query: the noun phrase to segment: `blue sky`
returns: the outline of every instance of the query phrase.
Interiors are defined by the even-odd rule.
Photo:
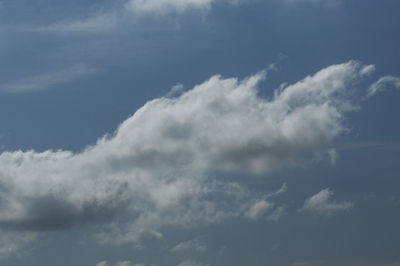
[[[0,228],[0,265],[76,265],[80,266],[197,265],[280,265],[284,266],[365,265],[371,266],[400,265],[400,197],[398,192],[400,163],[400,127],[398,123],[400,92],[400,2],[393,0],[119,0],[113,1],[3,0],[0,4]]]

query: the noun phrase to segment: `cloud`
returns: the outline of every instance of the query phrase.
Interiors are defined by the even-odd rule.
[[[186,11],[190,9],[205,9],[210,8],[214,0],[131,0],[126,3],[126,8],[131,11],[137,13],[149,13],[164,14],[173,12],[176,13],[181,13]]]
[[[32,29],[32,30],[37,31],[60,32],[74,32],[79,33],[94,32],[92,33],[108,32],[113,30],[117,27],[118,23],[118,18],[116,13],[109,12],[111,13],[102,13],[88,17],[83,19],[68,21],[64,21],[55,23],[47,26],[43,26]]]
[[[194,238],[196,239],[189,240],[178,244],[169,250],[174,253],[180,252],[178,253],[184,252],[188,252],[203,253],[207,250],[207,246],[204,244],[204,240],[201,238]]]
[[[121,124],[115,132],[98,140],[96,144],[78,153],[67,151],[24,151],[4,152],[0,154],[0,227],[4,229],[39,231],[62,230],[84,223],[99,223],[105,225],[104,230],[94,235],[98,241],[105,244],[139,243],[163,238],[162,229],[168,226],[188,227],[216,223],[239,216],[256,218],[269,209],[269,203],[275,207],[271,212],[271,219],[279,219],[285,209],[276,202],[252,194],[241,185],[219,177],[223,174],[260,175],[264,176],[281,166],[303,161],[322,149],[346,130],[341,121],[346,113],[358,109],[349,96],[355,83],[364,77],[363,70],[366,66],[354,61],[328,67],[292,85],[280,88],[271,99],[261,98],[258,93],[258,85],[265,77],[266,72],[260,72],[240,81],[235,78],[223,78],[217,75],[175,98],[162,97],[148,102],[133,115]],[[328,209],[349,208],[349,204],[329,202],[329,190],[310,198],[306,203],[307,208]]]
[[[328,150],[328,157],[329,155],[331,165],[334,166],[336,165],[338,159],[338,155],[339,156],[337,151],[335,151],[337,150],[332,148]]]
[[[306,200],[301,210],[307,211],[311,211],[330,214],[331,213],[338,211],[347,211],[353,208],[354,204],[353,202],[345,201],[340,202],[336,202],[332,200],[332,196],[334,195],[333,191],[328,188],[322,190],[316,194]]]
[[[197,10],[202,12],[202,14],[206,11],[210,10],[212,6],[216,3],[216,0],[129,0],[127,1],[122,1],[123,4],[109,9],[103,8],[95,13],[79,19],[61,21],[48,25],[36,27],[25,27],[24,30],[35,31],[40,31],[56,33],[106,33],[115,32],[122,25],[126,23],[131,23],[142,19],[148,16],[162,16],[170,14],[177,14],[181,15],[189,11]],[[242,0],[223,0],[222,2],[232,5],[237,5],[243,2]]]
[[[90,66],[83,64],[78,64],[59,70],[22,79],[18,81],[0,84],[0,91],[11,93],[23,93],[42,90],[49,89],[54,86],[76,80],[85,76],[93,74],[98,70]]]
[[[129,261],[120,261],[116,263],[113,266],[145,266],[145,264],[134,264],[133,262]],[[109,261],[102,261],[98,263],[97,262],[96,266],[111,266],[108,262]]]
[[[320,266],[329,265],[329,262],[325,261],[307,261],[303,262],[296,262],[289,265],[290,266]]]
[[[253,220],[259,217],[265,213],[271,208],[272,208],[272,204],[268,202],[265,200],[262,200],[255,202],[245,214],[246,217]]]
[[[400,89],[400,77],[390,76],[386,76],[382,77],[377,81],[370,86],[368,90],[367,98],[371,97],[389,88],[393,88]]]
[[[286,2],[291,3],[305,3],[316,4],[323,5],[329,7],[334,7],[340,4],[341,2],[341,0],[286,0]]]
[[[177,266],[209,266],[209,264],[205,264],[190,260],[187,260],[182,262]]]
[[[6,258],[10,256],[17,256],[21,254],[21,252],[27,251],[25,250],[27,249],[21,249],[24,247],[29,243],[35,240],[37,236],[37,234],[32,232],[11,232],[1,231],[0,246],[0,259]]]

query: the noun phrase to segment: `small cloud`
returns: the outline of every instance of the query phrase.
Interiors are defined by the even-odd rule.
[[[273,212],[268,216],[268,219],[276,222],[276,221],[280,220],[280,219],[284,214],[285,216],[286,210],[284,207],[280,206],[276,208],[275,208]]]
[[[145,264],[134,264],[133,262],[127,260],[123,261],[120,261],[112,265],[115,266],[145,266]],[[113,266],[109,264],[108,261],[102,261],[98,263],[97,262],[96,266]]]
[[[105,32],[109,31],[113,29],[117,26],[118,20],[116,14],[112,13],[105,14],[99,14],[89,17],[82,19],[71,21],[66,21],[60,22],[46,26],[39,27],[32,30],[36,31],[61,32],[83,32],[81,33],[90,32]]]
[[[14,256],[20,253],[25,251],[26,249],[27,244],[35,240],[37,236],[37,234],[35,233],[21,232],[1,232],[0,247],[0,259],[6,258],[10,256]]]
[[[264,200],[262,200],[255,202],[250,208],[250,209],[245,212],[245,216],[250,219],[253,220],[257,219],[258,218],[264,214],[271,208],[272,208],[272,204]]]
[[[393,76],[387,75],[389,76],[384,76],[374,83],[369,87],[368,92],[366,98],[369,98],[376,95],[376,94],[381,92],[389,88],[393,88],[400,89],[400,77]]]
[[[152,13],[159,14],[178,13],[182,13],[188,10],[193,9],[206,9],[210,8],[214,0],[184,0],[186,1],[178,0],[130,0],[125,4],[126,9],[135,13],[148,14]]]
[[[176,84],[176,85],[172,87],[170,91],[165,95],[170,98],[171,97],[175,97],[180,95],[184,90],[184,85],[182,84]]]
[[[303,206],[300,210],[303,211],[312,211],[316,212],[329,214],[338,211],[347,211],[354,207],[354,202],[345,201],[339,202],[335,202],[331,197],[335,194],[328,188],[322,190],[316,194],[306,200]]]
[[[278,189],[275,193],[275,195],[279,195],[283,194],[287,192],[287,184],[285,183],[283,183],[280,189]]]
[[[178,265],[181,266],[209,266],[209,264],[205,264],[189,260],[187,260],[182,262]]]
[[[291,3],[305,3],[316,4],[323,5],[329,7],[333,7],[338,6],[341,2],[341,0],[286,0],[286,2]]]
[[[202,253],[206,251],[207,250],[207,246],[202,242],[205,242],[198,238],[195,239],[179,243],[170,250],[172,252],[191,252],[193,251],[197,253]]]
[[[328,264],[328,262],[326,261],[305,261],[301,262],[296,262],[289,265],[290,266],[324,266]]]
[[[89,75],[93,74],[98,71],[93,67],[89,66],[85,64],[78,64],[59,70],[25,78],[14,82],[0,84],[0,91],[11,93],[23,93],[48,89],[53,86],[72,81],[83,77]]]
[[[334,148],[330,149],[329,148],[328,153],[330,160],[330,162],[332,166],[336,165],[338,157],[338,153],[337,153],[336,149],[332,149]]]

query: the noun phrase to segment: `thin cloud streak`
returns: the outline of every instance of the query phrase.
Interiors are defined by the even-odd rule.
[[[6,83],[0,84],[0,91],[10,93],[24,93],[37,91],[49,89],[58,85],[73,81],[86,76],[91,75],[97,72],[96,68],[83,64],[78,64],[63,69],[34,76],[22,79],[17,81]]]

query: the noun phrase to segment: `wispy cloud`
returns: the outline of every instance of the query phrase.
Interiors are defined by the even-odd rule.
[[[204,239],[200,238],[196,238],[194,239],[182,242],[170,249],[171,252],[176,253],[188,252],[203,253],[207,250],[207,247],[204,242]]]
[[[50,89],[60,84],[61,84],[76,80],[85,76],[93,74],[97,71],[95,68],[84,64],[78,64],[63,69],[46,73],[33,76],[16,81],[7,83],[0,84],[0,91],[10,93],[23,93],[43,90]]]
[[[95,266],[145,266],[145,264],[136,264],[131,261],[125,260],[126,261],[121,261],[117,262],[114,264],[109,264],[109,262],[107,261],[102,261],[96,264]]]
[[[400,89],[400,77],[392,76],[386,76],[379,78],[379,80],[374,83],[369,87],[368,91],[367,98],[371,97],[381,92],[390,88],[393,88]]]
[[[295,3],[304,3],[315,4],[322,5],[328,7],[333,7],[338,6],[341,2],[343,0],[284,0],[288,3],[294,4]]]
[[[182,262],[177,266],[209,266],[209,264],[206,264],[191,260],[187,260]]]
[[[21,251],[26,251],[26,248],[22,248],[24,247],[29,243],[36,239],[37,235],[36,233],[32,232],[13,232],[1,231],[0,246],[0,259],[6,258],[10,256],[13,256],[20,255]]]
[[[148,16],[153,16],[162,17],[166,15],[173,14],[183,15],[185,13],[193,10],[198,11],[202,14],[212,8],[216,1],[217,0],[127,0],[120,5],[109,10],[102,9],[98,12],[79,19],[61,21],[48,25],[31,28],[26,28],[32,31],[45,31],[55,33],[106,33],[118,30],[118,27],[128,22],[129,23]],[[232,5],[237,5],[243,2],[242,0],[223,0],[223,2]]]
[[[60,32],[70,32],[81,33],[90,32],[95,33],[108,32],[113,30],[117,27],[118,23],[118,17],[116,13],[110,13],[102,13],[94,15],[89,17],[76,20],[68,21],[63,21],[55,23],[50,25],[33,28],[32,30],[37,31]]]
[[[181,13],[186,11],[190,9],[206,9],[210,8],[214,0],[129,0],[126,4],[126,8],[131,11],[135,13],[147,13],[164,14],[172,12]]]

